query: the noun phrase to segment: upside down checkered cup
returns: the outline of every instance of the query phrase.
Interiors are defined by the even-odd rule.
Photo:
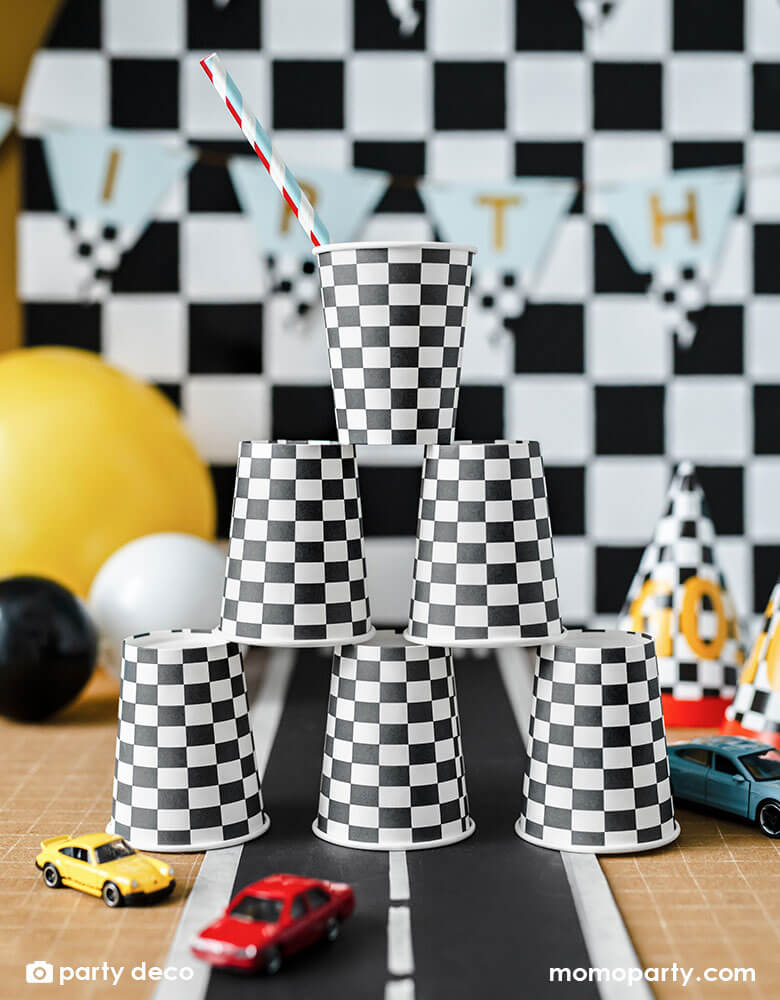
[[[182,629],[141,634],[125,639],[123,646],[112,816],[107,831],[122,836],[138,849],[164,852],[199,851],[241,843],[261,835],[268,827],[257,768],[242,661],[238,646],[217,632]]]
[[[457,647],[533,645],[562,633],[544,470],[539,443],[500,441],[489,443],[464,442],[429,446],[425,449],[409,624],[405,635],[411,642]]]
[[[326,727],[318,814],[312,829],[319,838],[341,845],[374,850],[406,850],[442,846],[467,838],[476,828],[469,814],[453,664],[449,650],[409,645],[398,632],[380,631],[368,642],[335,649]]]
[[[273,442],[245,441],[240,444],[220,627],[222,632],[237,642],[265,646],[325,646],[364,640],[373,634],[367,593],[362,520],[355,450],[352,446],[325,442]]]
[[[450,443],[455,426],[472,261],[476,248],[454,244],[405,242],[371,243],[327,244],[314,249],[318,260],[339,442],[371,445]]]
[[[536,659],[526,764],[523,780],[523,805],[515,830],[522,838],[543,847],[583,853],[620,853],[647,850],[668,844],[680,834],[674,816],[655,645],[648,634],[612,631],[578,630],[539,648]]]

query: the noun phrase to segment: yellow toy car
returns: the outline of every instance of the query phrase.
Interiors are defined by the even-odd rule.
[[[102,896],[106,905],[112,908],[143,901],[156,901],[169,895],[175,887],[174,870],[166,863],[137,852],[120,837],[103,833],[94,833],[77,837],[59,836],[43,840],[35,862],[37,868],[42,871],[45,884],[52,889],[68,886],[95,896]]]

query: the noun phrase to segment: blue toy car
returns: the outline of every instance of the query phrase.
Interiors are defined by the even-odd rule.
[[[773,746],[753,740],[739,737],[716,736],[669,744],[668,751],[672,789],[675,798],[685,799],[721,810],[755,821],[765,835],[774,839],[780,838],[780,752]]]

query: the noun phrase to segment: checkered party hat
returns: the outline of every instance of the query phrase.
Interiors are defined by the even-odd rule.
[[[647,631],[655,636],[664,709],[667,726],[718,726],[735,692],[737,672],[744,659],[734,603],[714,554],[715,533],[706,499],[691,462],[681,462],[667,493],[666,505],[653,539],[643,554],[620,617],[619,628]]]
[[[540,448],[536,441],[518,442],[503,441],[490,443],[462,442],[425,448],[410,615],[406,637],[414,642],[449,646],[488,646],[534,644],[562,633],[545,478]]]
[[[443,243],[335,244],[316,248],[320,278],[339,441],[354,444],[423,444],[451,442],[455,427],[473,248]]]
[[[780,748],[780,647],[780,579],[771,593],[760,632],[757,637],[747,664],[742,672],[734,699],[727,712],[720,731],[726,734],[743,736],[763,741]]]
[[[244,441],[240,444],[220,628],[229,638],[252,645],[331,645],[362,640],[373,634],[367,591],[361,508],[355,452],[353,446],[323,442],[275,442]]]
[[[122,836],[138,849],[157,851],[200,851],[239,843],[258,837],[270,824],[264,809],[255,753],[242,661],[238,646],[216,632],[181,629],[140,634],[124,640],[123,650],[112,816],[107,831]]]
[[[340,647],[334,653],[324,749],[318,815],[312,827],[317,837],[345,846],[381,850],[403,850],[440,846],[467,838],[475,829],[469,813],[452,656],[445,649],[409,645],[398,633],[382,631],[367,643]]]
[[[674,840],[680,831],[674,816],[654,642],[649,635],[591,630],[569,631],[563,638],[541,646],[536,660],[526,764],[523,779],[523,805],[515,830],[524,840],[558,850],[591,853],[621,853],[655,848]]]

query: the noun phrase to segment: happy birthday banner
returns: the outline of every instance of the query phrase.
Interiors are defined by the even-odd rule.
[[[125,254],[135,245],[173,184],[183,178],[198,157],[214,160],[213,155],[122,130],[61,127],[43,132],[42,140],[57,206],[70,235],[79,277],[76,295],[97,300],[107,295]],[[648,276],[648,292],[661,310],[664,323],[682,345],[691,345],[714,278],[743,187],[742,169],[718,167],[676,172],[653,180],[601,186],[605,219],[634,271]],[[473,285],[499,328],[521,315],[572,201],[582,184],[571,178],[518,178],[502,183],[439,183],[422,178],[414,179],[435,232],[444,240],[478,244]],[[292,211],[251,157],[237,155],[220,161],[228,169],[241,209],[252,222],[269,273],[271,294],[285,295],[295,316],[304,315],[318,299],[319,289],[310,245],[292,218]],[[311,203],[334,224],[333,242],[354,240],[394,179],[387,173],[356,168],[334,169],[304,165],[295,169]],[[0,107],[0,138],[12,123]]]

